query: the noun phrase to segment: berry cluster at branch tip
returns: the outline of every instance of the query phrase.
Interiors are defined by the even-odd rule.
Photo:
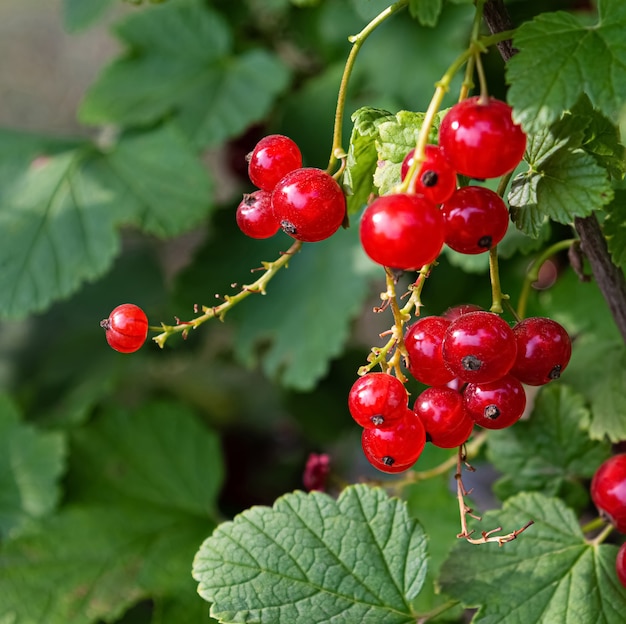
[[[263,137],[248,156],[248,173],[250,180],[259,189],[251,193],[245,194],[236,211],[236,221],[241,231],[250,238],[261,239],[272,237],[281,229],[294,239],[304,242],[317,242],[328,238],[337,231],[344,221],[346,213],[346,202],[342,188],[332,176],[320,169],[302,166],[302,155],[296,143],[287,136],[274,134]]]

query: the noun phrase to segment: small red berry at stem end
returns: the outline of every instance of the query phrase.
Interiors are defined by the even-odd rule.
[[[131,353],[139,350],[146,340],[148,331],[148,320],[146,315],[142,309],[134,304],[121,304],[114,309],[107,318],[101,321],[100,325],[105,331],[106,339],[109,345],[115,350],[121,353]]]
[[[626,588],[626,543],[621,545],[621,546],[618,552],[616,560],[616,572],[619,580],[622,585]]]
[[[606,460],[598,469],[593,476],[590,489],[591,497],[599,512],[611,522],[619,532],[626,533],[626,453],[621,453],[613,456]]]
[[[291,138],[278,134],[262,137],[248,157],[248,174],[252,183],[260,189],[271,192],[279,181],[290,172],[300,168],[302,164],[302,155],[297,145]]]
[[[307,459],[303,476],[303,485],[307,491],[314,491],[312,490],[325,491],[327,480],[330,473],[330,458],[328,454],[322,454],[310,453]]]

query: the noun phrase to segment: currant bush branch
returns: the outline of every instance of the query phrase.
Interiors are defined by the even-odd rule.
[[[202,306],[202,314],[189,321],[177,321],[176,325],[161,324],[161,333],[152,338],[162,349],[168,338],[175,334],[182,334],[185,338],[191,329],[195,329],[205,322],[213,318],[223,319],[226,313],[236,305],[252,294],[265,294],[267,285],[279,270],[287,266],[292,256],[298,252],[303,244],[299,241],[295,241],[288,250],[275,261],[262,263],[264,272],[258,279],[250,284],[243,285],[237,294],[224,296],[224,302],[217,306]]]

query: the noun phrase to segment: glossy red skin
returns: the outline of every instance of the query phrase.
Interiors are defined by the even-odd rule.
[[[284,231],[295,239],[305,242],[317,242],[328,238],[337,231],[342,224],[346,213],[346,201],[341,187],[330,175],[321,169],[311,168],[300,168],[284,176],[273,190],[271,199],[275,217]]]
[[[374,262],[391,268],[403,270],[418,270],[423,266],[432,262],[437,258],[443,245],[444,234],[443,219],[437,206],[420,195],[402,194],[393,194],[378,197],[364,211],[360,224],[360,235],[362,246],[366,253]]]
[[[404,418],[394,427],[387,429],[369,428],[363,429],[362,438],[362,445],[365,456],[374,466],[380,469],[381,465],[392,469],[402,466],[405,470],[415,463],[423,451],[426,441],[426,434],[423,424],[413,411],[407,407]]]
[[[517,346],[517,357],[511,373],[523,383],[528,385],[539,386],[558,378],[566,368],[570,360],[572,349],[571,340],[566,330],[558,323],[549,318],[537,317],[532,317],[523,320],[514,326],[513,330],[516,338]]]
[[[620,546],[616,560],[616,572],[619,580],[622,585],[626,588],[626,542]]]
[[[109,345],[115,350],[121,353],[131,353],[137,351],[144,343],[147,337],[148,329],[148,320],[145,314],[141,308],[133,304],[121,304],[114,309],[107,319],[103,320],[100,324],[106,331],[106,339]]]
[[[592,500],[602,515],[609,519],[618,531],[626,534],[626,452],[612,456],[599,467],[592,479],[590,490]]]
[[[442,345],[443,337],[451,322],[446,319],[436,316],[422,317],[410,326],[405,336],[404,341],[409,358],[409,371],[413,377],[425,385],[434,386],[444,385],[454,379],[454,374],[444,363],[442,353]]]
[[[302,155],[296,143],[291,139],[283,135],[274,134],[262,138],[257,144],[249,156],[248,167],[248,175],[252,183],[260,189],[271,192],[279,181],[288,173],[302,167]]]
[[[465,409],[463,397],[459,392],[446,387],[430,387],[423,391],[415,401],[413,409],[424,425],[428,437],[433,444],[441,448],[453,448],[465,443],[473,430],[474,422]]]
[[[236,222],[241,231],[250,238],[259,239],[265,239],[274,236],[280,228],[279,224],[275,217],[271,203],[271,193],[262,190],[258,190],[249,194],[245,194],[236,211]]]
[[[425,159],[414,178],[412,188],[414,192],[421,194],[435,204],[440,204],[446,201],[456,190],[457,182],[456,172],[447,160],[438,146],[428,144],[425,149]],[[401,166],[401,179],[404,180],[413,163],[415,150],[413,149],[405,157]]]
[[[482,179],[499,177],[513,170],[519,163],[523,157],[526,145],[526,136],[520,126],[514,123],[511,115],[512,110],[506,103],[494,98],[482,100],[480,95],[463,100],[452,107],[441,122],[439,133],[439,145],[448,161],[457,172],[471,178]]]
[[[408,397],[406,389],[399,379],[387,373],[367,373],[355,381],[348,395],[348,408],[354,420],[364,428],[389,428],[396,425],[405,415],[408,404]]]
[[[506,375],[514,364],[517,353],[517,346],[512,328],[498,315],[485,311],[476,311],[462,315],[450,324],[443,339],[442,351],[444,362],[458,378],[465,382],[484,383],[494,381]]]
[[[523,414],[526,404],[526,396],[522,384],[511,375],[507,375],[501,379],[488,383],[468,384],[464,391],[464,400],[467,411],[476,424],[487,429],[502,429],[510,426],[519,420]],[[492,416],[488,415],[494,406],[498,412]]]
[[[509,213],[503,200],[494,192],[484,187],[474,186],[467,186],[459,189],[443,204],[442,209],[445,226],[445,243],[452,249],[460,253],[473,255],[483,253],[487,251],[500,242],[506,233],[509,221]]]

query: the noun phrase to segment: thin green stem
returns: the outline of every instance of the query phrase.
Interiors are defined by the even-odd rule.
[[[603,543],[614,529],[614,527],[612,524],[608,524],[600,533],[599,535],[589,542],[592,546],[597,546]]]
[[[355,63],[356,59],[361,47],[370,34],[387,19],[407,6],[410,0],[400,0],[388,7],[367,24],[358,34],[352,36],[348,39],[353,45],[347,59],[340,84],[336,109],[333,133],[333,140],[327,172],[331,174],[339,159],[345,159],[345,153],[342,144],[343,123],[348,85]]]
[[[535,259],[527,273],[519,295],[517,310],[517,315],[521,320],[525,317],[528,301],[532,286],[539,278],[539,273],[543,264],[549,259],[557,253],[568,248],[575,243],[577,239],[566,239],[553,244],[547,248]]]
[[[257,280],[250,284],[244,285],[237,294],[230,296],[225,296],[222,304],[212,307],[202,306],[202,314],[190,321],[180,322],[172,326],[162,324],[160,328],[161,332],[152,339],[162,348],[169,337],[175,334],[182,334],[185,338],[191,329],[195,329],[205,322],[213,318],[218,318],[222,320],[227,312],[240,302],[252,294],[265,294],[267,285],[280,269],[287,266],[292,256],[300,250],[302,243],[296,240],[287,251],[282,254],[280,258],[272,262],[263,262],[264,272]]]
[[[492,303],[490,311],[499,314],[503,313],[503,308],[502,304],[503,300],[508,298],[508,296],[502,293],[499,274],[499,269],[497,249],[497,245],[489,249],[489,265],[492,296]]]
[[[426,613],[416,615],[416,624],[426,624],[430,620],[436,617],[454,607],[459,604],[459,600],[451,599]]]
[[[592,520],[581,527],[581,531],[584,533],[587,533],[598,530],[606,526],[606,520],[600,516],[598,516]]]

